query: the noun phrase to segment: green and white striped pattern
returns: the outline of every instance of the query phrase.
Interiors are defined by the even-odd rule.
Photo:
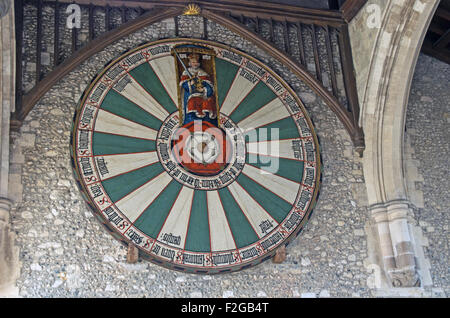
[[[243,269],[271,257],[278,246],[286,243],[297,234],[310,214],[317,196],[320,174],[320,161],[318,143],[311,123],[300,101],[284,81],[260,62],[238,51],[212,42],[195,40],[195,43],[213,48],[217,55],[215,59],[218,101],[221,113],[233,121],[247,137],[245,167],[229,186],[209,191],[196,189],[177,182],[164,168],[157,153],[157,136],[162,124],[169,115],[178,112],[178,86],[175,70],[175,61],[169,50],[175,45],[193,42],[189,39],[174,39],[150,43],[127,53],[109,64],[92,83],[81,100],[75,116],[72,137],[72,153],[75,175],[89,204],[102,221],[115,235],[138,246],[145,258],[173,269],[202,273],[213,273]]]

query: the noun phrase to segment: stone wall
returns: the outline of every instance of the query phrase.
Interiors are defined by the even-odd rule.
[[[19,133],[12,135],[11,154],[11,174],[15,183],[13,197],[15,202],[11,214],[12,229],[18,234],[16,245],[20,246],[21,273],[17,283],[19,297],[366,297],[382,295],[377,288],[376,268],[372,267],[376,245],[370,237],[367,195],[362,168],[362,160],[353,151],[352,143],[342,124],[324,102],[277,61],[245,40],[221,26],[208,22],[208,39],[228,44],[261,60],[284,78],[300,97],[313,121],[320,141],[323,166],[322,185],[317,205],[310,221],[302,232],[287,248],[287,258],[283,264],[264,263],[237,273],[212,276],[189,275],[168,270],[144,261],[133,264],[126,263],[126,248],[120,244],[101,227],[84,204],[71,173],[69,146],[72,117],[79,99],[88,84],[107,62],[141,43],[174,36],[174,20],[165,20],[135,33],[111,45],[82,64],[51,89],[34,108],[25,121]],[[427,256],[431,258],[433,286],[427,289],[402,290],[403,295],[433,296],[442,297],[448,292],[448,243],[443,232],[438,230],[442,223],[443,214],[432,213],[447,210],[444,204],[436,206],[445,196],[426,196],[436,188],[437,173],[427,180],[425,165],[419,165],[420,174],[424,176],[424,188],[429,187],[424,196],[426,210],[419,208],[413,212],[426,233],[423,244],[428,245]],[[202,18],[182,16],[179,22],[180,36],[201,38],[203,34]],[[412,159],[422,162],[426,157],[426,152],[418,150],[423,134],[411,134]],[[413,108],[410,123],[416,125],[414,117],[421,113],[413,109],[420,105],[412,94],[410,104]],[[33,65],[24,65],[31,85]],[[435,165],[442,165],[442,155],[435,157]],[[25,63],[32,63],[33,59],[25,56]],[[446,140],[443,136],[439,144],[445,144]],[[26,39],[33,45],[31,36]]]
[[[351,140],[338,119],[318,97],[279,63],[254,46],[225,28],[208,22],[209,39],[228,44],[260,59],[285,78],[302,99],[315,125],[321,142],[323,161],[323,182],[317,206],[310,222],[296,240],[287,247],[287,260],[281,264],[274,264],[270,261],[238,273],[216,276],[204,276],[188,275],[168,270],[144,261],[133,264],[126,264],[126,248],[117,242],[99,226],[82,200],[71,174],[69,150],[69,139],[72,117],[79,97],[98,71],[110,60],[140,43],[174,36],[174,20],[167,20],[146,28],[108,47],[88,60],[67,76],[44,96],[27,118],[19,134],[14,135],[12,146],[12,165],[21,178],[22,192],[17,194],[18,198],[12,212],[13,229],[20,234],[16,242],[21,248],[20,258],[23,264],[20,278],[17,282],[20,297],[73,297],[106,296],[187,297],[192,296],[215,297],[365,297],[371,295],[366,283],[369,274],[364,266],[367,250],[364,228],[367,218],[364,182],[360,159],[353,153]],[[180,36],[201,37],[203,31],[201,17],[180,17]]]
[[[431,57],[424,55],[420,55],[413,79],[406,117],[406,138],[410,145],[410,159],[405,164],[411,166],[408,180],[412,189],[408,192],[413,195],[410,201],[415,202],[413,211],[417,227],[423,232],[424,254],[429,262],[432,283],[430,291],[431,296],[448,297],[450,291],[449,248],[449,219],[447,214],[450,210],[450,181],[448,177],[450,173],[450,164],[448,156],[450,152],[450,111],[449,107],[450,95],[450,66]]]

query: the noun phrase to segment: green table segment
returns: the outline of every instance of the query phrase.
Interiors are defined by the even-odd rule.
[[[142,258],[171,269],[188,272],[212,274],[240,270],[257,264],[273,256],[277,248],[290,242],[301,230],[313,209],[319,190],[321,169],[319,147],[313,126],[301,101],[282,78],[261,62],[242,52],[211,41],[178,38],[152,42],[128,52],[108,64],[86,90],[75,112],[71,142],[71,152],[74,175],[85,199],[97,217],[115,238],[137,247]]]

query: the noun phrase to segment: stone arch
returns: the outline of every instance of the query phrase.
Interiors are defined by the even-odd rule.
[[[419,286],[422,274],[416,256],[413,237],[408,220],[410,208],[403,164],[403,146],[406,110],[411,83],[423,39],[439,2],[435,0],[406,0],[402,1],[389,1],[384,8],[384,14],[376,37],[374,49],[371,56],[367,81],[360,94],[362,108],[360,120],[364,128],[366,147],[363,162],[364,175],[367,189],[369,208],[374,231],[377,237],[380,262],[389,283],[395,287],[404,287]]]

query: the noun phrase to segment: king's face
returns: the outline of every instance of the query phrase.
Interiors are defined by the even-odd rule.
[[[189,62],[189,66],[193,68],[194,69],[198,69],[200,66],[200,62],[195,60],[190,60]]]

